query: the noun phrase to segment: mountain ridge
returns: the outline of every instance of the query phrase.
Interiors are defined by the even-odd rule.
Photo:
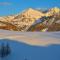
[[[7,17],[3,16],[5,17],[0,17],[0,21],[1,21],[12,24],[15,26],[17,27],[15,28],[19,28],[16,30],[21,31],[27,31],[32,24],[39,19],[45,16],[45,17],[49,17],[57,14],[60,14],[60,9],[56,7],[55,8],[49,9],[48,12],[44,13],[41,11],[36,10],[32,8],[27,9],[23,11],[23,12],[16,15],[10,16],[5,16]],[[14,29],[9,29],[12,30]],[[3,26],[2,24],[1,26]]]

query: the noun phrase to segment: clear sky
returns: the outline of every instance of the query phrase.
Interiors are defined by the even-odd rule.
[[[10,15],[19,13],[20,12],[26,9],[31,8],[42,8],[42,9],[46,8],[59,7],[60,9],[60,0],[0,0],[0,16]]]

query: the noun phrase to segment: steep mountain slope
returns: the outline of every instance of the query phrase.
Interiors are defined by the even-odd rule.
[[[53,16],[43,17],[37,20],[34,24],[35,25],[33,25],[27,30],[30,31],[43,31],[41,32],[50,31],[60,31],[60,12],[59,14],[51,15]],[[37,24],[37,22],[38,22],[38,23]]]
[[[11,30],[17,31],[19,29],[17,27],[10,23],[6,22],[0,21],[0,29]]]
[[[28,9],[20,14],[13,16],[1,17],[0,16],[0,21],[8,22],[14,25],[19,29],[16,30],[21,31],[26,31],[35,21],[36,20],[39,18],[40,18],[45,15],[41,12],[36,10],[35,10],[31,8]]]
[[[35,10],[31,8],[29,8],[29,9],[18,15],[14,18],[12,22],[13,22],[14,25],[18,26],[19,30],[22,31],[26,31],[35,21],[36,20],[39,18],[41,18],[41,17],[45,15],[41,12],[36,10]],[[16,20],[16,25],[15,23]]]

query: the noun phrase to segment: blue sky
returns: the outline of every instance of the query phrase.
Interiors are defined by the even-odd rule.
[[[41,9],[46,8],[59,7],[60,7],[60,0],[0,0],[0,16],[10,15],[19,13],[20,12],[26,9],[31,8],[43,8]]]

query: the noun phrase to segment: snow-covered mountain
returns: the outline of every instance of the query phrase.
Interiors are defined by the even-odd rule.
[[[4,16],[4,17],[0,17],[0,29],[5,29],[5,30],[14,30],[14,31],[27,31],[32,25],[38,21],[40,23],[44,22],[46,24],[46,22],[44,22],[45,21],[45,18],[43,19],[43,17],[53,17],[52,22],[54,20],[55,16],[59,16],[60,15],[60,9],[56,7],[55,8],[50,9],[46,13],[43,13],[42,11],[37,10],[30,8],[23,11],[23,12],[16,15],[13,15],[13,16]],[[49,24],[49,23],[52,24],[52,23],[50,23],[51,22],[51,20],[49,20],[50,22],[49,23],[47,22]],[[59,20],[60,20],[60,19]],[[39,21],[38,20],[39,20]],[[42,22],[41,21],[42,21]],[[59,26],[60,26],[60,25]]]

